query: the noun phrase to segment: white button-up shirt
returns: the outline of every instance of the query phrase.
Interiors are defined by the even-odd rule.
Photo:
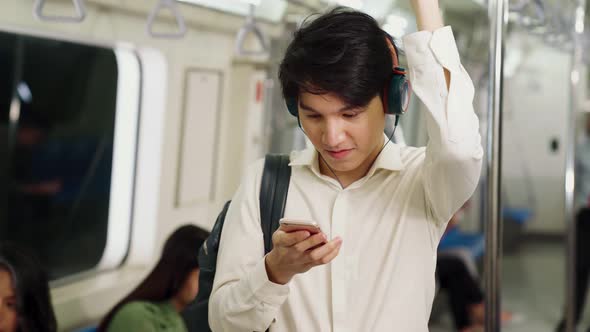
[[[284,217],[317,221],[328,238],[342,236],[343,243],[339,254],[330,264],[316,267],[303,274],[296,275],[286,286],[269,282],[265,269],[263,235],[260,224],[259,193],[264,161],[260,161],[251,167],[234,197],[227,215],[221,239],[215,280],[209,308],[209,320],[213,331],[265,331],[270,325],[270,331],[394,331],[409,332],[426,331],[434,295],[437,246],[449,218],[473,194],[479,179],[483,152],[478,129],[479,123],[472,106],[474,90],[471,80],[462,66],[450,26],[432,32],[422,31],[403,37],[414,92],[428,108],[426,119],[429,142],[425,148],[405,147],[388,143],[366,175],[344,189],[333,179],[320,173],[316,151],[312,149],[291,153],[292,173]],[[451,85],[447,90],[443,67],[451,72]]]

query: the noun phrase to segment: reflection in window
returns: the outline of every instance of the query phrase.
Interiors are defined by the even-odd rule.
[[[50,274],[52,280],[93,268],[100,260],[106,244],[108,222],[118,73],[115,53],[109,49],[5,33],[0,33],[0,138],[0,215],[0,241],[11,241],[34,250]]]

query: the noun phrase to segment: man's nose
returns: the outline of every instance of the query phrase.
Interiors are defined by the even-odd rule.
[[[338,120],[327,120],[324,128],[322,138],[322,142],[326,147],[331,148],[335,148],[339,146],[345,139],[346,135],[343,124]]]

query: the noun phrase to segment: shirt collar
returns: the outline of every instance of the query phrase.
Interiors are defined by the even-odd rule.
[[[405,167],[401,157],[401,146],[392,142],[388,142],[385,146],[377,158],[375,162],[367,174],[370,178],[377,170],[382,169],[393,171],[402,171]],[[313,147],[300,151],[296,151],[291,154],[290,159],[290,166],[308,166],[318,173],[319,173],[318,160],[318,153]],[[387,143],[388,138],[384,133],[385,140]]]

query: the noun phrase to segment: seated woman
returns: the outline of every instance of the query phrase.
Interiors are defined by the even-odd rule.
[[[441,289],[446,289],[448,292],[448,299],[456,330],[460,332],[468,332],[483,331],[485,319],[484,293],[480,283],[480,278],[478,274],[472,248],[462,248],[460,245],[455,247],[447,246],[443,249],[439,248],[437,258],[436,277]],[[462,208],[453,215],[441,240],[443,242],[449,231],[456,227],[463,214],[464,210],[469,206],[467,202]],[[500,317],[501,323],[506,323],[512,320],[512,312],[502,311]],[[463,241],[467,244],[477,244],[476,241],[469,242]]]
[[[165,331],[169,332],[186,331],[184,323],[179,313],[194,300],[198,292],[199,267],[198,258],[199,249],[209,234],[205,231],[193,225],[185,225],[176,230],[166,241],[161,257],[157,264],[147,277],[141,282],[139,286],[122,300],[105,316],[98,329],[100,331],[116,332],[120,331],[129,332],[137,331],[146,332]]]
[[[5,244],[0,244],[0,332],[26,332],[30,331],[47,332],[57,332],[57,324],[51,303],[47,276],[34,257],[13,245]]]
[[[450,255],[446,256],[439,256],[437,259],[437,265],[436,276],[441,288],[448,290],[448,299],[456,330],[460,332],[467,332],[478,331],[483,327],[485,310],[483,305],[484,297],[483,290],[481,289],[477,279],[472,275],[464,261],[458,257]]]

